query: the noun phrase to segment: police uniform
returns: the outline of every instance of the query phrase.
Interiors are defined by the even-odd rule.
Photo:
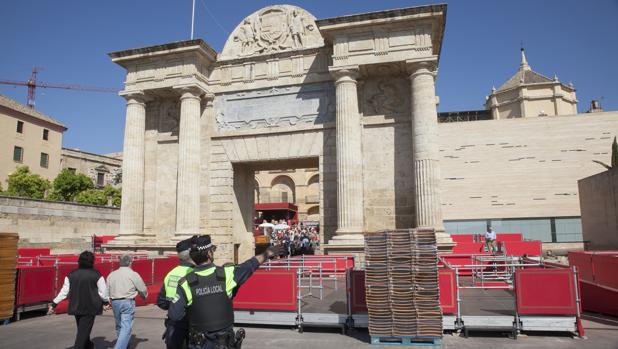
[[[234,318],[232,299],[238,287],[244,283],[258,268],[260,263],[254,257],[239,265],[228,265],[220,267],[210,263],[196,266],[192,271],[179,281],[176,296],[170,305],[167,316],[173,321],[178,321],[186,316],[189,322],[190,329],[189,340],[189,348],[198,349],[227,348],[235,348],[235,341],[233,328]]]
[[[181,261],[180,264],[170,271],[165,277],[157,298],[157,305],[164,310],[168,310],[172,301],[176,296],[178,281],[184,277],[193,270],[194,264]],[[186,348],[186,339],[188,335],[189,326],[187,316],[177,321],[173,321],[168,318],[164,321],[166,329],[163,338],[165,341],[167,349],[179,349]],[[191,246],[189,238],[180,242],[175,246],[178,253],[189,250]]]

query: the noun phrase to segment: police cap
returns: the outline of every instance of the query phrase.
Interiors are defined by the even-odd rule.
[[[192,243],[191,242],[191,238],[190,238],[178,242],[176,245],[176,251],[179,253],[188,250],[192,249],[191,248]]]
[[[214,247],[212,243],[211,238],[209,235],[198,235],[200,236],[195,236],[191,238],[191,250],[192,252],[197,251],[205,251]]]

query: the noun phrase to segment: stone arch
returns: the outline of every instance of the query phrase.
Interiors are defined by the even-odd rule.
[[[318,205],[310,207],[307,211],[307,220],[314,221],[318,221],[320,220],[319,213],[319,207]]]
[[[277,201],[295,203],[296,201],[296,186],[294,180],[290,177],[286,175],[281,175],[274,178],[271,183],[271,196],[276,199],[274,201],[271,197],[271,202]]]
[[[317,184],[319,185],[319,174],[313,174],[315,175],[311,176],[307,182],[307,186],[309,186]]]

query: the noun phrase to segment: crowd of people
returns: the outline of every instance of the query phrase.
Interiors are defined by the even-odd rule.
[[[270,245],[273,246],[283,245],[286,252],[291,256],[307,254],[314,254],[319,246],[319,232],[318,228],[314,226],[310,227],[301,224],[295,224],[284,229],[274,230],[276,229],[270,229],[269,235],[270,239]]]

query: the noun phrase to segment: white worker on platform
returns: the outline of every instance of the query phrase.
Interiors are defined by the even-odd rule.
[[[496,239],[496,234],[492,227],[488,225],[485,235],[485,244],[487,251],[493,254],[498,251],[497,250]]]

